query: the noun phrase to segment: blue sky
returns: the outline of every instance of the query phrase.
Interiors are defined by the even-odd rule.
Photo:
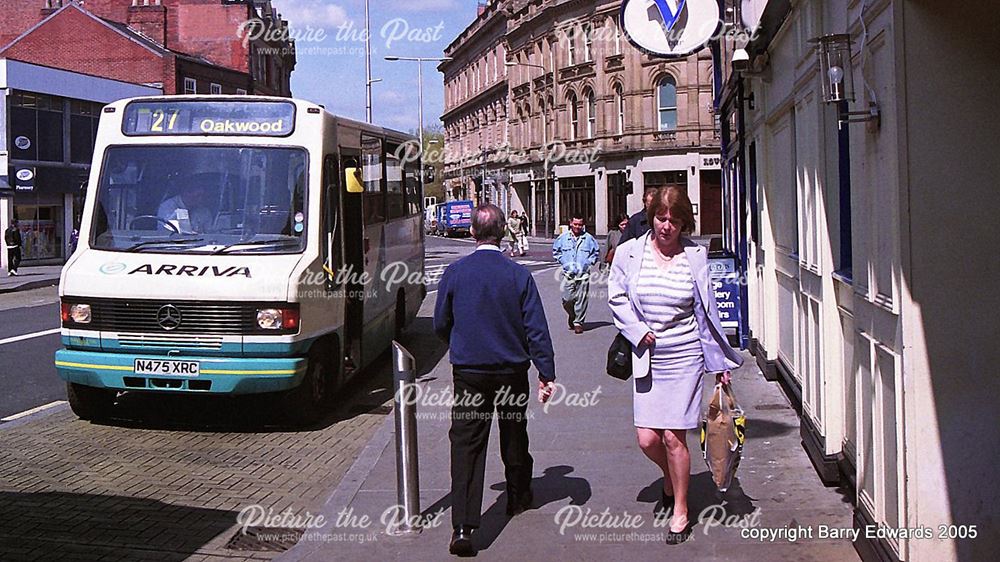
[[[476,18],[477,0],[407,0],[391,3],[385,0],[370,0],[372,76],[383,80],[373,84],[373,119],[376,124],[407,131],[416,129],[418,121],[417,104],[417,68],[415,62],[388,62],[382,58],[387,55],[441,57],[446,46]],[[292,76],[292,93],[296,97],[322,104],[331,112],[364,121],[365,115],[364,0],[271,0],[273,4],[289,23],[297,40],[297,64]],[[434,63],[424,63],[424,126],[438,125],[443,108],[443,80]],[[325,36],[318,41],[320,28]]]

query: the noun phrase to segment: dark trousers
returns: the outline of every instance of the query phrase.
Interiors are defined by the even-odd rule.
[[[464,526],[478,528],[480,524],[487,448],[493,418],[498,414],[501,459],[504,463],[508,502],[513,501],[529,491],[533,465],[533,460],[529,452],[526,411],[530,395],[527,371],[504,375],[469,374],[454,370],[455,402],[452,409],[452,421],[449,436],[451,444],[451,494],[453,527]]]
[[[8,248],[8,271],[14,271],[16,272],[18,268],[21,261],[21,250],[20,246],[15,248]]]

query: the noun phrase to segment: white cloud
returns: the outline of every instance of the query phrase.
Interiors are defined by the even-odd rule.
[[[395,90],[385,90],[377,94],[378,100],[387,104],[400,104],[408,100],[410,96],[407,96]]]
[[[415,12],[428,12],[448,10],[459,8],[456,0],[418,0],[420,1],[404,2],[399,6],[402,11]]]
[[[346,10],[342,6],[322,0],[272,0],[273,5],[292,28],[309,26],[318,27],[337,27],[349,20]]]

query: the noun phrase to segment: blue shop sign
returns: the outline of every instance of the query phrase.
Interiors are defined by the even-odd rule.
[[[727,330],[732,329],[738,333],[740,323],[739,319],[740,309],[740,285],[739,274],[736,267],[735,258],[731,257],[709,257],[709,271],[712,287],[718,307],[721,324]]]

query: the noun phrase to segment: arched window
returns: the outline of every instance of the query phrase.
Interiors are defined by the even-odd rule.
[[[554,114],[554,112],[548,121],[547,136],[546,142],[550,142],[557,137],[557,121]],[[551,114],[555,109],[555,106],[553,98],[549,96],[546,101],[546,106]]]
[[[584,61],[590,62],[589,61],[593,60],[592,53],[593,34],[591,26],[588,24],[583,27],[584,53]]]
[[[588,89],[585,93],[585,97],[587,106],[586,111],[587,126],[586,133],[587,138],[593,138],[596,134],[596,114],[597,112],[596,99],[593,91]]]
[[[579,109],[576,96],[575,94],[571,93],[568,98],[567,102],[569,106],[570,118],[570,140],[574,140],[577,138],[579,122]]]
[[[532,126],[531,122],[533,117],[530,103],[525,103],[525,127],[523,141],[523,147],[531,146],[533,141]]]
[[[659,125],[658,129],[661,131],[668,131],[675,130],[677,126],[677,107],[676,84],[673,78],[669,76],[666,76],[658,82],[657,100]]]
[[[617,118],[616,121],[616,131],[619,135],[623,134],[624,128],[624,116],[625,110],[623,90],[621,84],[615,84],[614,88],[615,96],[615,109]]]
[[[566,35],[568,44],[567,50],[568,56],[568,66],[572,66],[576,64],[575,47],[575,27],[571,27],[566,31]]]

